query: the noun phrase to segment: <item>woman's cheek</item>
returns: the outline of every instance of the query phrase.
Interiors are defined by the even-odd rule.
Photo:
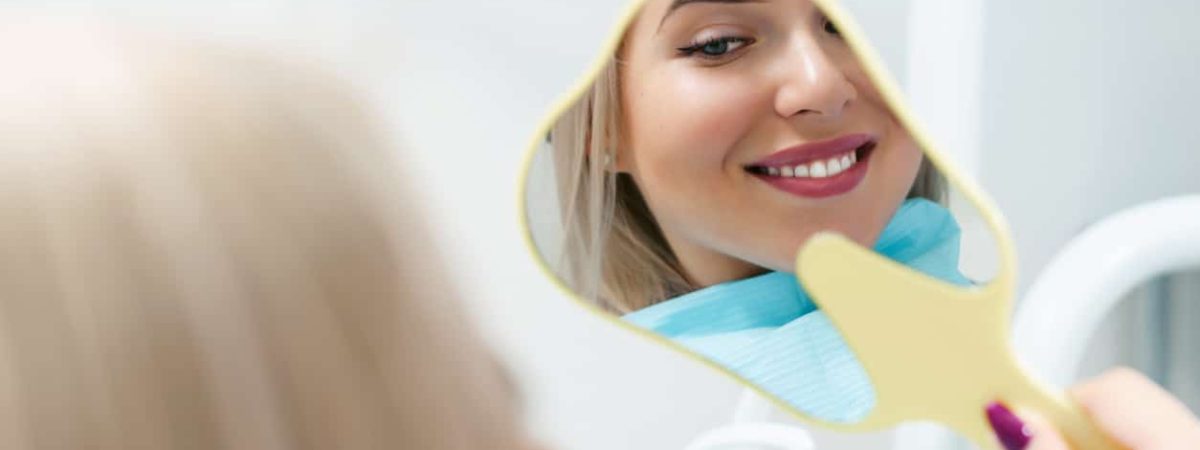
[[[680,128],[688,130],[694,139],[711,143],[720,148],[728,150],[746,133],[756,120],[762,117],[763,107],[770,104],[763,102],[762,88],[750,78],[732,74],[703,74],[690,73],[677,76],[673,89],[663,89],[670,95],[661,99],[664,103],[673,105],[670,114],[678,120]],[[716,71],[724,69],[693,69]]]
[[[745,106],[746,100],[734,89],[723,89],[715,84],[692,82],[664,84],[651,95],[642,96],[639,100],[648,109],[645,117],[659,118],[645,123],[634,123],[636,150],[646,158],[640,158],[645,165],[642,169],[660,176],[674,176],[682,172],[694,175],[708,173],[715,174],[726,169],[721,165],[732,160],[734,150],[753,122],[755,115]]]
[[[924,156],[918,145],[910,138],[900,145],[899,151],[898,160],[895,164],[896,168],[896,176],[898,180],[897,190],[906,194],[911,188],[916,179],[918,173]]]

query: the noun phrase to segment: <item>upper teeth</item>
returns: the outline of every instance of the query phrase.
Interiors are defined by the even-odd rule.
[[[822,178],[834,176],[849,169],[857,164],[857,156],[854,150],[841,155],[824,160],[820,160],[805,164],[793,166],[772,166],[766,168],[769,175],[793,178]]]

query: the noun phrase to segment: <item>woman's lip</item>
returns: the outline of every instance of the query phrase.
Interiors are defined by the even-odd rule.
[[[831,158],[857,149],[874,140],[873,136],[866,134],[851,134],[823,141],[812,142],[780,150],[762,159],[748,165],[760,167],[778,167],[805,164],[822,159]]]
[[[808,198],[822,198],[840,195],[854,190],[866,178],[874,149],[869,148],[850,169],[841,172],[836,175],[822,178],[802,177],[789,177],[775,176],[758,173],[753,175],[774,188],[792,195]]]

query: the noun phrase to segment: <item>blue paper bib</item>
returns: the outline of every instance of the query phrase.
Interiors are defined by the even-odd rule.
[[[853,423],[864,419],[875,406],[875,394],[869,378],[828,317],[818,310],[792,273],[773,272],[751,278],[716,285],[662,302],[624,316],[627,321],[660,334],[728,369],[811,416],[832,422]],[[881,234],[874,248],[880,254],[925,274],[959,285],[972,284],[958,271],[960,230],[952,215],[942,206],[924,199],[912,199],[903,203]]]

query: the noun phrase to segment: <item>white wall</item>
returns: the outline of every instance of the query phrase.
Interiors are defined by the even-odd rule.
[[[1200,32],[1187,24],[1200,16],[1200,2],[1163,0],[1131,2],[1116,0],[1006,0],[986,3],[982,181],[1009,217],[1020,251],[1022,285],[1026,287],[1052,254],[1085,225],[1120,208],[1168,195],[1200,191],[1200,154],[1196,150],[1200,129],[1194,125],[1195,107],[1200,101],[1200,60],[1195,51],[1200,42]]]

